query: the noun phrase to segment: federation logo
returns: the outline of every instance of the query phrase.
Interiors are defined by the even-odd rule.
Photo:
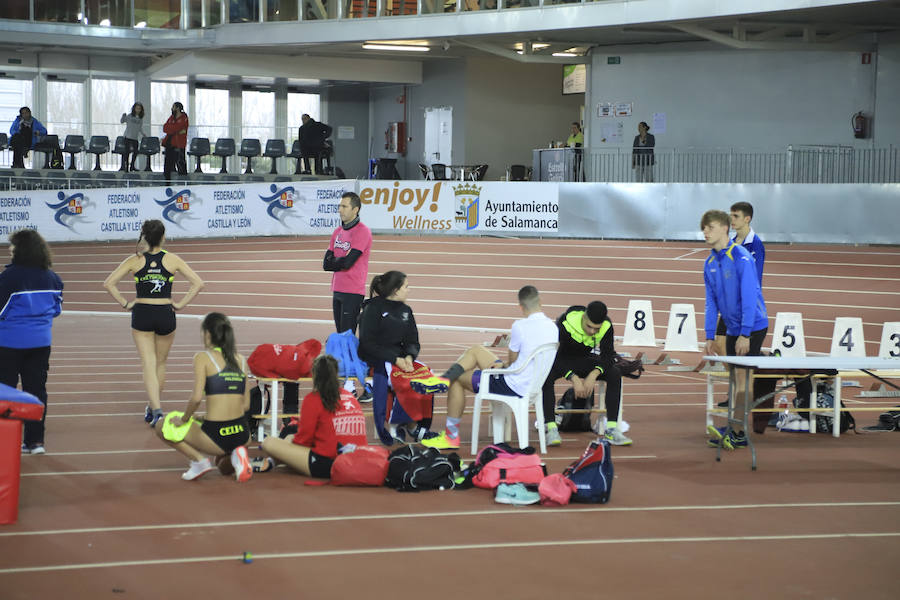
[[[59,191],[57,195],[58,201],[54,203],[46,202],[47,206],[55,211],[54,219],[57,223],[75,232],[74,225],[78,223],[90,223],[85,217],[87,216],[84,210],[89,207],[93,206],[93,202],[82,193],[77,193],[67,196],[65,191]]]
[[[478,227],[479,219],[480,193],[482,188],[472,184],[465,184],[457,186],[453,186],[454,193],[457,203],[457,207],[455,213],[455,220],[458,226],[465,226],[465,230],[471,230]]]
[[[187,214],[190,209],[191,202],[195,200],[190,189],[184,189],[176,192],[171,188],[166,188],[165,193],[168,197],[162,201],[154,199],[157,204],[163,207],[162,214],[163,219],[178,226],[183,228],[181,224],[183,220],[192,218]]]
[[[297,193],[293,186],[279,188],[274,182],[270,187],[271,196],[259,195],[260,200],[268,204],[266,211],[269,216],[287,227],[287,221],[289,217],[293,216],[293,208]]]

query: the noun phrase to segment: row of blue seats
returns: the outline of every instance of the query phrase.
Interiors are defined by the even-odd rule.
[[[52,169],[0,169],[0,191],[27,190],[83,189],[114,187],[142,187],[167,185],[163,173],[156,172],[80,171],[71,171]],[[172,185],[215,184],[222,183],[311,181],[335,178],[331,176],[294,175],[285,175],[191,173],[187,175],[180,175],[173,173],[170,181]]]
[[[206,156],[217,156],[222,158],[220,173],[227,174],[226,162],[227,158],[236,155],[247,158],[247,163],[244,174],[252,174],[252,159],[260,156],[273,158],[269,175],[277,174],[276,158],[286,157],[296,159],[295,175],[300,173],[300,161],[301,155],[299,141],[294,141],[291,152],[287,154],[284,139],[268,139],[263,153],[259,139],[251,138],[242,139],[238,153],[234,138],[218,138],[212,153],[209,139],[196,137],[191,139],[187,154],[196,158],[196,174],[201,172],[201,159]],[[110,144],[108,136],[91,136],[86,146],[83,135],[67,135],[63,147],[59,146],[58,135],[47,135],[39,141],[33,150],[45,153],[44,169],[49,168],[50,153],[58,149],[69,155],[69,170],[75,170],[75,154],[83,152],[95,155],[95,171],[100,171],[100,155],[110,152]],[[147,165],[144,170],[150,172],[150,156],[159,154],[161,150],[159,137],[145,136],[139,142],[137,154],[147,156]],[[128,152],[124,136],[117,136],[112,152],[122,155]],[[8,149],[8,135],[0,132],[0,150]]]

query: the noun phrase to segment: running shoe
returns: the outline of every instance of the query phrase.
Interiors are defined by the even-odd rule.
[[[255,458],[251,460],[252,471],[255,473],[262,473],[267,472],[274,469],[275,465],[274,460],[270,457],[263,457],[261,458]]]
[[[145,411],[144,418],[145,422],[149,424],[151,422],[153,415],[152,409],[151,409],[150,405],[145,406]]]
[[[29,454],[34,455],[41,455],[46,453],[45,447],[41,444],[36,444],[31,446],[29,450]]]
[[[432,377],[415,379],[410,380],[410,385],[413,390],[420,394],[430,394],[446,392],[449,388],[450,382],[447,378],[435,376],[430,376]]]
[[[21,454],[23,455],[32,453],[30,449],[27,445],[23,443],[21,447]]]
[[[155,426],[160,420],[164,419],[164,412],[160,409],[152,409],[151,417],[148,423],[151,428],[155,428]]]
[[[730,450],[745,447],[748,445],[746,434],[744,432],[736,433],[733,430],[723,441],[723,446]]]
[[[419,443],[424,446],[441,450],[448,449],[460,449],[460,439],[458,435],[455,437],[451,437],[446,430],[444,432],[429,439],[422,439]]]
[[[239,446],[232,451],[231,456],[231,462],[234,469],[236,482],[246,482],[251,478],[253,470],[249,458],[247,451],[246,446]]]
[[[560,446],[562,443],[561,437],[558,430],[558,427],[555,423],[546,425],[546,430],[545,441],[548,446]]]
[[[200,461],[190,461],[190,468],[182,474],[182,479],[186,481],[193,481],[198,479],[206,473],[210,471],[214,468],[208,457]]]
[[[631,445],[633,441],[622,433],[618,428],[607,428],[603,437],[612,445],[621,446]]]
[[[500,483],[497,488],[494,502],[519,506],[535,504],[540,501],[540,494],[537,492],[530,491],[521,483],[507,484],[509,483]]]

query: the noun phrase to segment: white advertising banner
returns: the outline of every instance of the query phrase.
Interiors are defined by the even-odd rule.
[[[558,228],[558,185],[554,183],[534,182],[398,181],[370,180],[360,182],[361,214],[363,221],[374,230],[455,234],[474,234],[512,232],[556,232]]]
[[[16,191],[0,193],[0,235],[5,237],[14,230],[28,227],[36,229],[49,241],[119,240],[136,238],[145,219],[161,219],[166,225],[169,237],[238,237],[262,235],[330,234],[339,223],[337,205],[343,192],[355,190],[356,182],[351,180],[296,182],[101,189]]]

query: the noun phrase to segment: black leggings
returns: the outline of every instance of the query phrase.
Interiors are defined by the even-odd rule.
[[[598,378],[606,382],[605,401],[608,421],[617,421],[619,416],[621,393],[621,371],[611,361],[603,360],[598,362],[589,357],[581,357],[569,359],[563,357],[563,361],[559,361],[559,355],[542,387],[544,417],[545,423],[555,423],[555,412],[556,398],[554,388],[555,381],[570,371],[579,377],[584,378],[598,365],[602,367],[603,371]]]
[[[356,335],[357,323],[361,305],[364,299],[363,295],[335,291],[333,294],[333,313],[336,330],[339,333],[350,329]]]
[[[18,348],[0,347],[0,382],[11,387],[16,387],[21,377],[22,390],[35,396],[44,404],[44,413],[40,421],[24,421],[24,442],[26,446],[42,445],[44,441],[45,422],[47,410],[47,399],[46,384],[49,367],[50,346],[33,348]]]

